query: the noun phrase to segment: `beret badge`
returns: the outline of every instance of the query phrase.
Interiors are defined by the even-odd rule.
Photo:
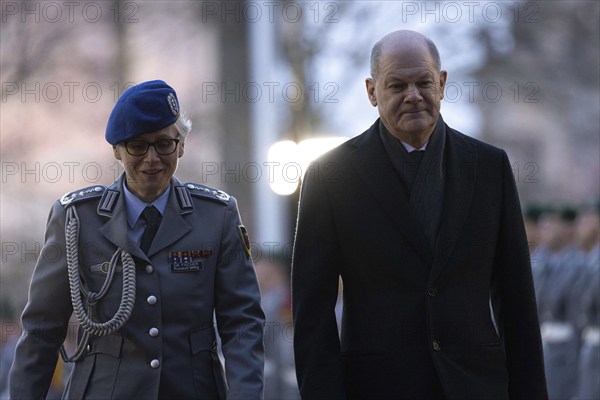
[[[169,93],[167,97],[167,100],[172,113],[176,116],[179,114],[179,108],[177,100],[175,97],[176,96],[172,93]]]

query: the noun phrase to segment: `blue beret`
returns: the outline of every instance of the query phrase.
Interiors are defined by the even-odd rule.
[[[156,131],[171,125],[175,123],[179,115],[179,106],[176,93],[173,88],[161,80],[155,80],[138,84],[127,89],[120,97],[116,103],[110,115],[106,129],[105,137],[108,142],[113,145],[132,139],[142,134]]]

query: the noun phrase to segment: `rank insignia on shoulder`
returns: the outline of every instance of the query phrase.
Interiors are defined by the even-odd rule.
[[[65,193],[60,200],[61,205],[65,207],[78,202],[82,201],[96,198],[101,197],[106,189],[104,186],[95,185],[95,186],[88,187],[80,190]]]
[[[211,188],[203,185],[192,183],[186,183],[185,186],[189,191],[191,195],[212,199],[218,200],[226,204],[229,203],[231,196],[224,192],[220,190]]]
[[[98,212],[101,214],[108,214],[112,213],[120,194],[120,192],[111,189],[107,189],[104,194],[98,206]]]
[[[238,231],[243,244],[246,255],[246,258],[250,259],[251,255],[251,245],[248,233],[246,228],[242,225],[238,225]]]

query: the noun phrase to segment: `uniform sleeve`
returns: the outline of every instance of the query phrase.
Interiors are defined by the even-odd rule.
[[[15,357],[10,376],[10,398],[15,399],[38,399],[46,397],[57,362],[58,349],[63,342],[67,332],[69,319],[72,312],[67,271],[64,228],[65,212],[60,203],[56,202],[51,210],[47,225],[44,245],[38,258],[30,285],[28,302],[22,315],[23,333],[16,347]]]
[[[548,399],[546,385],[541,338],[527,241],[515,182],[508,158],[504,152],[503,157],[503,183],[502,220],[496,258],[495,272],[497,277],[497,294],[500,300],[502,326],[506,350],[509,379],[509,398],[514,399]]]
[[[225,216],[219,258],[218,258],[215,293],[215,311],[219,334],[222,342],[222,349],[225,360],[226,375],[229,388],[228,399],[257,399],[262,398],[263,389],[264,357],[263,335],[265,318],[260,303],[260,292],[252,259],[246,251],[242,234],[242,224],[235,199],[231,197]]]
[[[294,347],[297,378],[302,398],[317,399],[339,399],[345,397],[342,383],[340,351],[340,344],[335,313],[335,307],[338,295],[340,268],[336,231],[324,181],[319,176],[317,165],[313,163],[303,181],[294,246],[292,268],[292,307],[294,323]]]

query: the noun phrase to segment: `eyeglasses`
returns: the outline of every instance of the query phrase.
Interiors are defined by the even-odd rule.
[[[135,156],[141,156],[146,154],[150,146],[154,147],[157,154],[162,155],[168,155],[173,153],[177,148],[177,146],[180,141],[179,139],[162,139],[152,143],[140,140],[136,140],[128,141],[124,143],[126,150],[130,155]]]

